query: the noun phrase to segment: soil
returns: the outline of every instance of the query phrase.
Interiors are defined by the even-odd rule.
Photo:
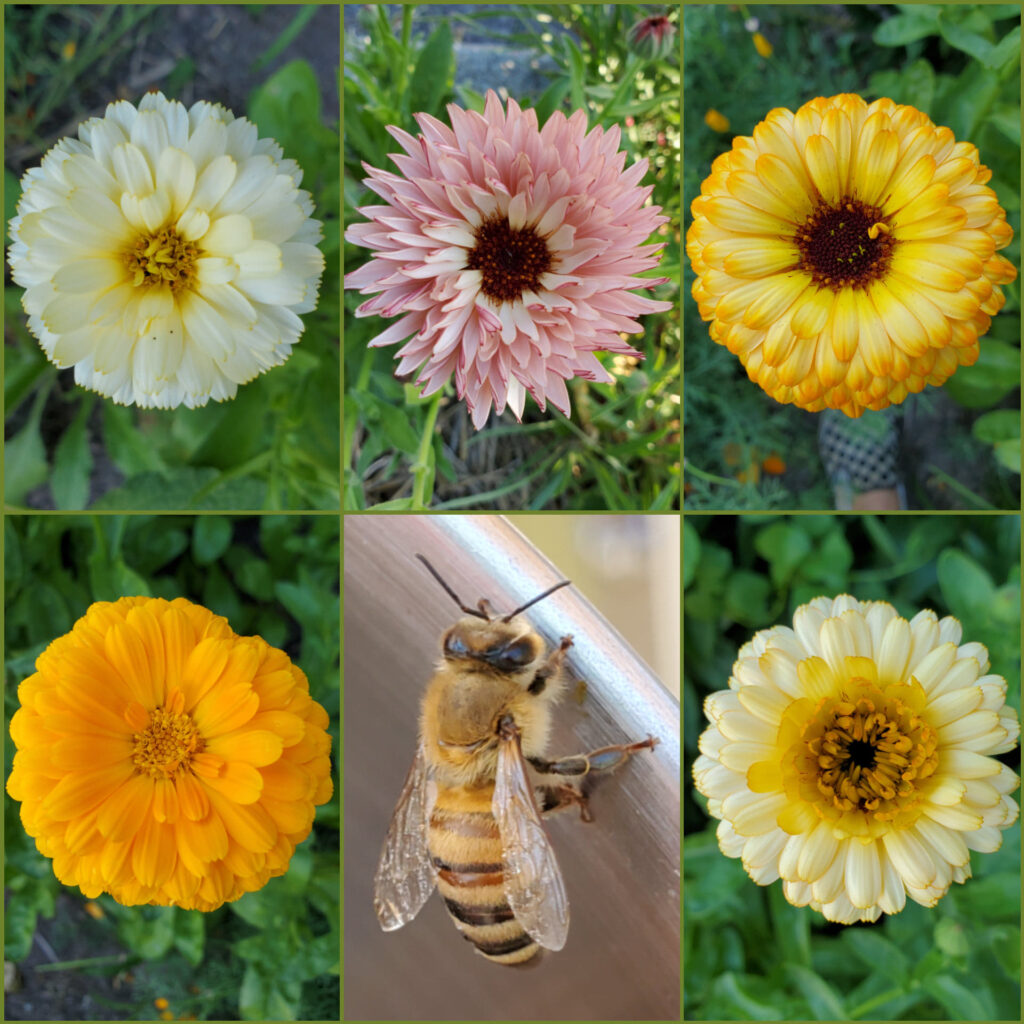
[[[110,938],[108,931],[88,915],[81,900],[60,894],[53,919],[39,919],[34,941],[28,957],[9,972],[5,970],[4,1016],[6,1020],[86,1020],[93,1019],[126,1020],[134,1017],[131,974],[114,959],[119,957],[127,964],[129,954]],[[45,970],[48,965],[70,961],[111,956],[102,975],[77,969]]]

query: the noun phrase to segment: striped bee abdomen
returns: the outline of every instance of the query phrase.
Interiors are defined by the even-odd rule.
[[[539,947],[517,921],[504,893],[504,869],[501,840],[497,823],[491,811],[494,784],[477,789],[439,788],[429,824],[428,847],[433,863],[438,870],[437,887],[457,928],[485,957],[499,963],[514,965],[528,961],[539,952]]]

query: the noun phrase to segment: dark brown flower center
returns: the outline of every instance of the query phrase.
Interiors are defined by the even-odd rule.
[[[137,287],[156,285],[166,285],[176,294],[193,283],[195,276],[195,262],[199,254],[197,247],[192,243],[182,239],[171,226],[153,235],[146,234],[139,237],[125,254],[125,261],[132,276],[132,283]]]
[[[844,287],[864,288],[872,281],[883,277],[890,262],[894,241],[884,215],[880,210],[851,197],[844,197],[837,206],[821,202],[798,231],[795,240],[800,253],[802,269],[810,273],[815,283],[837,291]]]
[[[530,226],[513,230],[506,217],[500,216],[483,222],[476,230],[474,247],[468,253],[467,268],[481,272],[481,292],[496,303],[517,301],[526,291],[536,291],[541,287],[540,278],[551,269],[552,256],[544,239]]]

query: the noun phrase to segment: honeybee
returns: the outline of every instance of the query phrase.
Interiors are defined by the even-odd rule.
[[[441,635],[441,659],[422,699],[418,748],[390,824],[375,877],[374,906],[383,930],[392,931],[414,919],[436,885],[458,930],[489,961],[510,965],[526,963],[543,948],[559,951],[567,941],[569,906],[557,859],[540,822],[541,815],[576,805],[584,822],[592,820],[582,783],[588,776],[616,769],[638,751],[655,747],[655,738],[552,760],[543,757],[551,725],[551,709],[566,685],[562,669],[573,638],[565,635],[553,652],[520,614],[571,581],[562,581],[504,616],[496,613],[485,598],[468,608],[425,558],[417,556],[465,615]]]

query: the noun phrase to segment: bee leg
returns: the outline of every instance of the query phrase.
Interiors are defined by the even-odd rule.
[[[648,736],[645,740],[629,744],[615,745],[597,749],[588,753],[568,756],[551,761],[538,757],[528,757],[530,764],[542,775],[578,777],[588,789],[592,788],[593,783],[605,773],[611,772],[626,762],[636,753],[645,749],[653,749],[657,742],[655,737]],[[552,812],[574,804],[581,808],[581,819],[585,821],[593,820],[587,804],[589,794],[570,784],[555,783],[548,785],[541,781],[540,787],[544,796],[543,812]]]
[[[540,809],[543,815],[555,813],[573,806],[579,806],[581,820],[588,822],[594,820],[589,810],[587,797],[573,786],[566,784],[561,785],[542,786],[540,790],[542,798]]]
[[[658,742],[656,738],[648,736],[645,740],[629,744],[608,746],[587,753],[568,756],[552,761],[537,757],[527,758],[533,766],[540,774],[547,774],[580,777],[596,772],[612,771],[628,760],[634,754],[645,749],[652,749]]]
[[[537,671],[528,689],[530,693],[536,695],[544,690],[549,679],[559,674],[567,653],[573,642],[571,634],[562,637],[559,646],[551,653],[546,661]]]

